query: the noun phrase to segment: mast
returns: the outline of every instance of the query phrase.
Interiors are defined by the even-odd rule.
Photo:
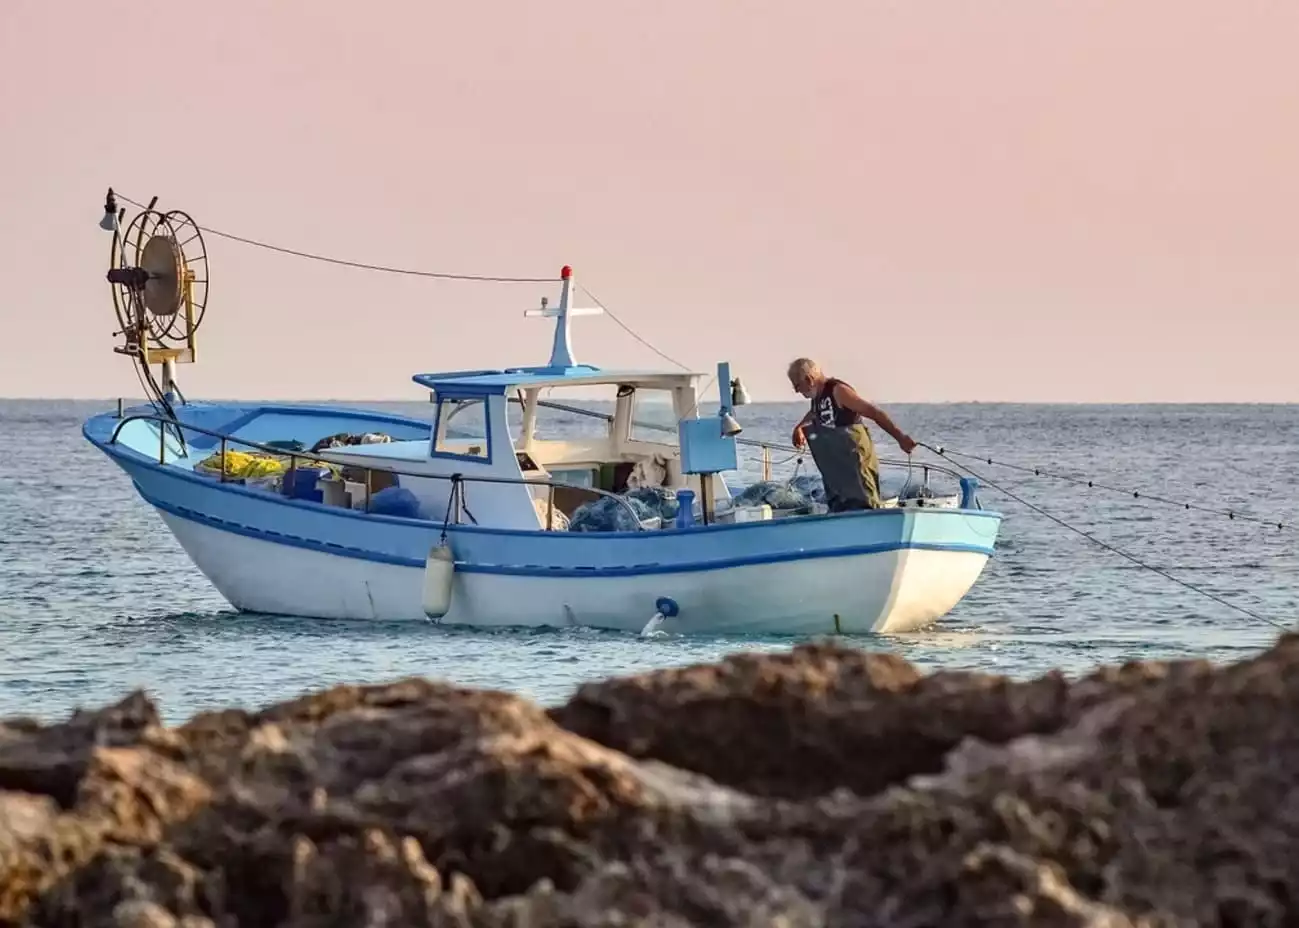
[[[602,307],[573,307],[572,302],[573,276],[571,267],[566,265],[561,270],[562,287],[558,308],[549,308],[547,299],[543,296],[540,309],[525,310],[525,317],[537,317],[554,318],[556,322],[552,352],[548,366],[553,369],[562,370],[578,366],[572,350],[570,320],[572,316],[596,315],[603,313]]]

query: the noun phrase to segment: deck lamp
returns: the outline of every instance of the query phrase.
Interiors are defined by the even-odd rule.
[[[99,224],[100,228],[106,231],[114,231],[119,221],[117,205],[114,193],[111,187],[108,190],[104,206],[104,214]]]

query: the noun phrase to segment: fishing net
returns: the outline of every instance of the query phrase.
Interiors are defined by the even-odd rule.
[[[815,500],[815,494],[819,491],[820,479],[804,475],[792,481],[761,481],[746,488],[734,499],[735,505],[748,506],[766,504],[778,511],[809,510]],[[803,483],[797,484],[800,479]]]
[[[630,490],[625,494],[626,498],[637,501],[643,504],[651,511],[652,515],[657,515],[666,523],[674,521],[678,515],[679,505],[676,490],[660,486],[644,486]]]
[[[635,511],[638,519],[644,521],[660,514],[640,499],[629,495],[621,499],[604,496],[587,502],[578,507],[571,515],[569,523],[569,531],[582,532],[635,531],[641,527],[628,510],[628,506]]]

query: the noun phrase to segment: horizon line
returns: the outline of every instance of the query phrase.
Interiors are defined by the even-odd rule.
[[[875,404],[885,408],[899,406],[1002,405],[1041,406],[1160,406],[1175,407],[1198,406],[1204,407],[1265,406],[1282,407],[1299,406],[1299,401],[1267,400],[1092,400],[968,399],[959,400],[871,400]],[[399,403],[432,405],[429,399],[398,398],[284,397],[241,398],[235,397],[205,397],[194,402],[212,404],[284,403],[338,404]],[[42,403],[71,402],[88,403],[93,402],[116,403],[118,399],[146,404],[150,401],[145,397],[111,396],[0,396],[0,403],[21,402],[38,402]],[[805,404],[805,400],[768,400],[754,399],[747,406],[795,406]],[[572,402],[614,403],[612,399],[590,398],[572,398]],[[716,400],[707,400],[698,404],[711,406]]]

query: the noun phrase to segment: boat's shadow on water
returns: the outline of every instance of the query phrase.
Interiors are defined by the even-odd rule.
[[[595,639],[652,645],[705,645],[741,651],[760,645],[764,650],[826,641],[873,651],[889,650],[967,648],[996,640],[997,634],[984,629],[925,629],[907,633],[867,634],[781,635],[777,634],[747,635],[692,634],[659,628],[647,634],[585,626],[501,626],[488,628],[427,622],[322,619],[235,611],[207,613],[188,612],[118,620],[108,625],[138,635],[145,625],[179,634],[256,639],[263,636],[345,640],[481,640],[523,644],[531,641]]]
[[[237,659],[274,677],[359,683],[412,674],[450,680],[462,685],[512,690],[547,701],[564,700],[582,682],[647,672],[666,667],[712,662],[742,652],[781,652],[812,642],[832,642],[852,648],[904,658],[926,674],[938,671],[987,671],[1018,679],[1040,675],[1044,650],[1050,654],[1049,665],[1072,676],[1087,673],[1099,663],[1119,663],[1131,659],[1180,659],[1239,660],[1266,644],[1225,627],[1133,629],[1131,633],[1081,634],[1042,623],[1027,628],[1010,624],[977,622],[899,634],[795,636],[690,635],[660,630],[650,635],[585,627],[507,627],[485,628],[427,623],[307,619],[285,616],[221,611],[182,613],[116,620],[100,626],[99,633],[109,647],[130,647],[138,660],[155,653],[188,652],[197,666],[208,660]],[[328,668],[318,673],[300,674],[307,667]]]

